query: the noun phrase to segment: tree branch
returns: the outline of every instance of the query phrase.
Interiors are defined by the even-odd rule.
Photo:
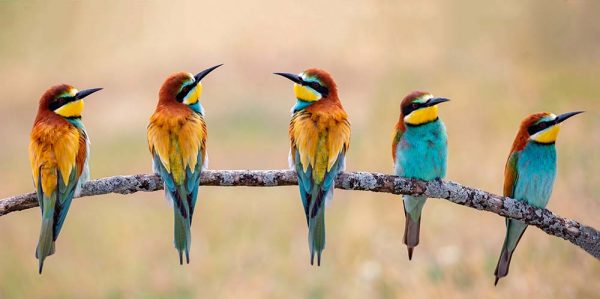
[[[494,213],[503,216],[522,221],[530,225],[536,226],[548,234],[565,239],[578,246],[600,261],[600,232],[594,228],[586,226],[574,220],[563,218],[546,209],[539,209],[525,203],[452,182],[438,181],[426,182],[377,173],[359,172],[342,173],[337,177],[335,187],[339,189],[355,190],[424,196],[431,198],[442,198],[457,204]],[[297,185],[297,177],[294,171],[288,170],[207,170],[202,173],[200,184],[206,186],[244,186],[267,187]],[[84,185],[80,196],[84,197],[111,193],[128,194],[141,191],[150,192],[163,189],[162,183],[157,175],[151,174],[140,174],[129,176],[116,176],[90,181]],[[29,193],[0,200],[0,216],[16,211],[32,208],[38,206],[35,193]]]

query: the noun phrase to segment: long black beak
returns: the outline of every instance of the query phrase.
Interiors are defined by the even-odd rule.
[[[430,107],[441,103],[450,101],[450,99],[444,98],[430,98],[426,103],[427,106]]]
[[[558,116],[557,116],[555,120],[556,124],[558,124],[566,120],[571,117],[584,112],[585,111],[578,111],[574,112],[570,112],[562,114]]]
[[[211,72],[217,68],[223,65],[224,64],[220,64],[215,66],[214,66],[204,70],[195,75],[195,80],[196,84],[203,78]]]
[[[282,76],[298,84],[303,84],[303,81],[301,77],[295,74],[285,73],[274,73],[274,74]]]
[[[103,89],[104,88],[91,88],[93,89],[88,89],[79,91],[75,96],[76,99],[82,99],[93,93],[94,93]]]

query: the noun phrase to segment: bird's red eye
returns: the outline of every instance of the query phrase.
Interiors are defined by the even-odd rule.
[[[418,108],[418,104],[416,103],[412,103],[412,107],[413,109],[417,109]]]
[[[546,128],[546,123],[542,123],[538,126],[543,129]]]

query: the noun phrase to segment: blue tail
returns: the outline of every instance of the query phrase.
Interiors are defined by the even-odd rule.
[[[55,243],[53,239],[53,233],[54,221],[51,214],[51,217],[43,217],[42,224],[38,244],[36,250],[36,257],[39,261],[39,274],[42,273],[44,261],[46,257],[51,255],[55,253]]]
[[[172,176],[164,167],[158,155],[154,154],[154,164],[155,172],[159,174],[164,182],[164,186],[167,198],[172,202],[174,211],[174,245],[178,252],[180,264],[183,264],[183,256],[185,252],[186,261],[189,265],[190,259],[189,255],[191,246],[191,225],[198,192],[200,174],[202,165],[202,160],[200,156],[202,152],[199,152],[198,162],[193,172],[188,166],[185,171],[185,181],[181,184],[176,184]]]
[[[309,221],[309,234],[308,238],[309,242],[309,246],[311,254],[311,265],[315,264],[314,263],[314,257],[316,252],[317,258],[317,265],[320,266],[321,258],[322,251],[324,250],[326,241],[325,236],[325,210],[323,206],[317,213],[316,217],[311,218]]]
[[[183,256],[185,252],[186,262],[189,264],[190,259],[189,254],[191,243],[191,215],[190,203],[187,198],[188,197],[183,187],[178,189],[180,191],[170,195],[173,201],[174,215],[174,246],[178,251],[180,264],[183,264]]]
[[[38,185],[38,202],[40,203],[40,207],[42,211],[42,221],[39,239],[35,255],[39,262],[38,271],[40,275],[43,269],[43,265],[46,258],[47,257],[55,253],[55,215],[57,211],[56,203],[57,199],[57,190],[48,197],[44,195],[41,189],[41,184]]]
[[[191,243],[191,239],[190,226],[189,218],[185,218],[178,208],[174,208],[174,244],[179,253],[179,258],[180,264],[183,264],[183,253],[185,252],[186,261],[189,265],[189,251]]]
[[[333,196],[334,184],[335,179],[343,166],[344,156],[343,152],[339,154],[337,159],[331,170],[326,173],[324,178],[318,184],[314,182],[312,166],[309,166],[305,172],[300,162],[300,156],[298,151],[296,151],[296,172],[298,175],[298,184],[309,230],[308,239],[311,265],[314,265],[314,258],[316,253],[317,259],[317,265],[320,266],[321,260],[321,256],[326,244],[325,223],[325,214],[326,202],[330,200]]]

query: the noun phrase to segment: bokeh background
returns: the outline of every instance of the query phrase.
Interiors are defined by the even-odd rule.
[[[600,2],[579,0],[495,1],[282,1],[274,0],[177,3],[166,1],[1,1],[0,11],[0,198],[32,190],[27,154],[28,136],[41,93],[51,85],[65,82],[80,88],[105,87],[88,99],[84,119],[92,140],[91,167],[93,178],[152,171],[146,144],[146,124],[156,104],[158,88],[169,73],[182,70],[196,72],[221,62],[226,65],[205,78],[202,102],[208,114],[210,169],[287,169],[289,109],[294,102],[290,82],[271,74],[276,71],[296,72],[315,66],[330,70],[339,85],[340,96],[352,122],[352,144],[347,157],[348,170],[393,172],[390,153],[391,131],[398,117],[400,100],[411,90],[422,89],[453,100],[440,108],[450,136],[448,179],[501,194],[503,165],[521,118],[530,113],[545,110],[559,113],[582,109],[588,112],[565,123],[557,144],[559,173],[549,208],[559,214],[600,228],[600,150]],[[529,228],[514,257],[510,275],[493,288],[493,272],[504,235],[504,220],[496,215],[462,207],[442,200],[430,200],[424,213],[421,244],[409,264],[402,238],[404,219],[400,196],[338,190],[327,214],[328,245],[321,268],[310,267],[304,218],[296,187],[260,188],[203,187],[193,227],[192,264],[180,267],[172,243],[172,212],[162,192],[101,196],[74,201],[55,254],[47,260],[43,276],[38,275],[34,254],[39,228],[39,209],[31,209],[0,218],[0,298],[432,298],[598,298],[600,291],[600,262],[563,240],[548,236],[536,228]]]

